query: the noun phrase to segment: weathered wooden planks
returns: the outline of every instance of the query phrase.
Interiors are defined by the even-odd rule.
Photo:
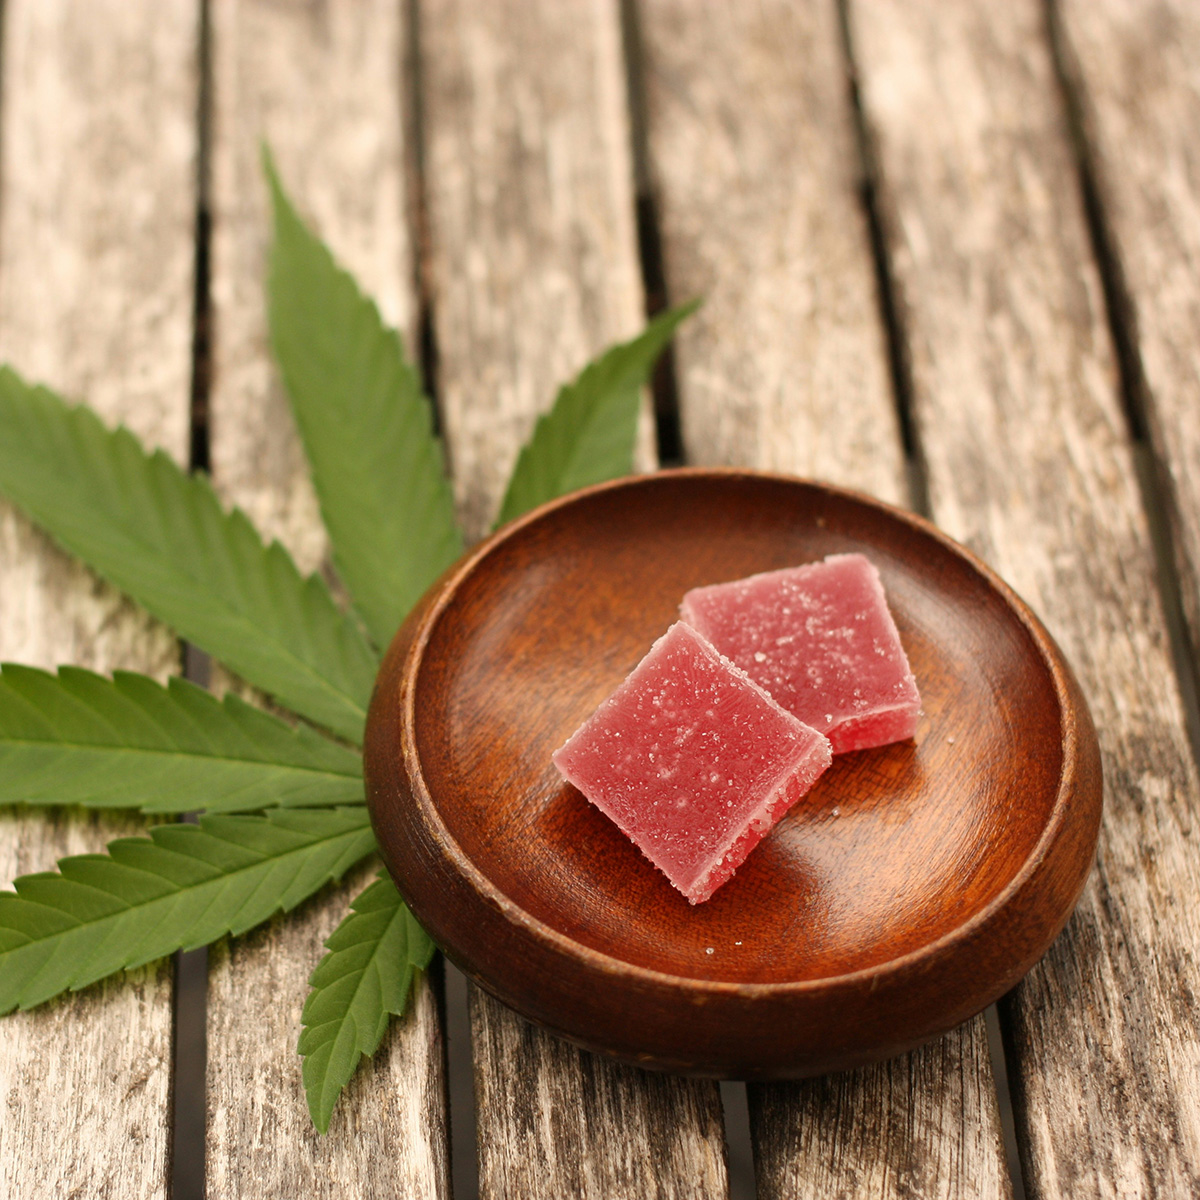
[[[617,5],[597,2],[474,5],[456,0],[431,0],[420,8],[420,45],[424,146],[424,186],[430,234],[428,273],[434,304],[440,406],[463,517],[470,533],[478,536],[492,519],[519,444],[560,384],[606,343],[633,334],[642,322],[642,294],[635,237],[632,168]],[[722,1196],[727,1191],[717,1087],[651,1076],[587,1055],[528,1025],[481,991],[472,989],[471,1011],[476,1077],[481,1197],[563,1197]]]
[[[682,428],[689,461],[745,463],[829,479],[901,503],[907,496],[900,434],[888,376],[884,332],[860,187],[859,155],[835,5],[826,3],[743,6],[644,0],[640,7],[647,98],[650,169],[662,222],[668,282],[673,297],[701,293],[707,300],[694,326],[682,331],[677,358]],[[983,1021],[978,1018],[936,1044],[877,1067],[810,1083],[749,1088],[759,1196],[1005,1196],[1009,1190]]]
[[[1081,914],[1008,1011],[1035,1194],[1190,1194],[1197,1189],[1194,775],[1184,748],[1089,255],[1036,11],[924,16],[865,3],[854,10],[870,123],[879,139],[894,269],[904,291],[920,428],[937,519],[991,557],[1050,620],[1084,675],[1105,743],[1110,805],[1101,864]],[[844,121],[821,127],[836,88],[829,12],[784,14],[824,48],[794,75],[764,73],[766,25],[744,61],[727,41],[704,41],[707,16],[645,6],[647,36],[663,11],[676,23],[648,52],[681,57],[658,81],[660,105],[698,100],[674,166],[692,209],[671,198],[664,141],[655,150],[674,298],[703,290],[710,301],[681,358],[685,437],[695,461],[748,461],[823,474],[898,499],[904,492],[884,369],[857,207],[827,208],[803,231],[803,187],[777,185],[802,167],[853,191]],[[0,349],[20,365],[185,456],[195,78],[194,4],[6,4],[0,184]],[[397,322],[412,327],[396,103],[376,110],[400,61],[393,7],[283,9],[215,3],[214,19],[227,125],[218,135],[216,471],[225,488],[314,565],[325,551],[299,454],[266,366],[261,317],[262,196],[255,153],[264,110],[288,183]],[[1194,19],[1184,6],[1066,6],[1062,23],[1086,88],[1102,203],[1136,319],[1152,437],[1174,488],[1184,573],[1195,565],[1194,291],[1193,84]],[[437,1032],[428,991],[422,992],[417,1051],[409,1026],[351,1088],[344,1129],[319,1143],[307,1131],[293,1048],[305,977],[345,899],[214,954],[214,1192],[398,1189],[398,1163],[443,1182]],[[170,1005],[163,972],[142,972],[0,1025],[0,1193],[50,1195],[63,1180],[84,1194],[164,1194]],[[484,224],[472,260],[454,258],[445,224],[433,258],[450,426],[455,386],[482,467],[460,459],[463,509],[476,531],[486,524],[516,443],[555,382],[605,339],[631,331],[615,319],[597,253],[581,290],[552,253],[547,267],[480,203],[464,221]],[[1000,1184],[968,1169],[994,1160],[986,1125],[959,1121],[990,1089],[967,1030],[919,1055],[852,1077],[755,1094],[763,1191],[986,1193]],[[493,1064],[552,1061],[553,1099],[531,1090],[509,1112],[515,1136],[491,1149],[494,1187],[544,1169],[565,1188],[640,1187],[658,1171],[680,1181],[697,1168],[720,1190],[719,1137],[709,1104],[683,1099],[691,1143],[645,1117],[665,1107],[657,1079],[613,1087],[594,1061],[477,1004],[476,1029]],[[175,643],[5,513],[0,520],[0,656],[135,667],[161,674],[177,665]],[[4,816],[5,871],[35,870],[65,851],[95,848],[124,824]],[[542,51],[508,65],[484,109],[537,106]],[[491,171],[459,192],[536,212],[538,230],[558,228],[535,204],[562,191],[503,192]],[[537,114],[508,147],[536,164],[586,145],[571,132],[539,151]],[[322,53],[353,60],[361,83],[328,103]],[[722,108],[715,63],[754,70],[754,82]],[[471,138],[492,138],[482,117],[449,150],[459,172],[479,170]],[[794,399],[856,394],[851,427]],[[628,1174],[604,1135],[631,1123],[639,1156]],[[358,1155],[399,1124],[408,1139],[369,1169]],[[788,139],[768,140],[778,118],[749,119],[758,104],[794,122]],[[361,58],[344,52],[344,13],[358,14]],[[349,92],[373,114],[344,137]],[[533,320],[509,323],[502,303],[511,291]],[[725,207],[755,232],[748,258]],[[415,1054],[425,1073],[393,1100]],[[625,271],[624,232],[609,247]],[[919,1097],[951,1093],[941,1109]]]
[[[264,299],[265,254],[270,232],[267,198],[259,164],[260,138],[269,138],[284,180],[300,206],[394,324],[410,335],[416,316],[406,208],[402,6],[382,0],[341,0],[317,6],[215,0],[211,7],[213,80],[212,177],[212,471],[219,491],[248,511],[263,532],[286,543],[305,570],[320,566],[327,548],[298,440],[267,352]],[[212,954],[208,1016],[208,1188],[213,1195],[404,1196],[443,1197],[448,1191],[442,1042],[436,1007],[427,981],[419,983],[414,1010],[394,1029],[376,1059],[346,1089],[326,1137],[318,1137],[307,1115],[296,1048],[308,976],[320,958],[322,943],[370,876],[361,872],[348,884],[241,942],[219,946]]]
[[[1051,67],[1042,12],[1032,2],[1000,6],[940,6],[936,12],[881,0],[858,0],[851,11],[866,113],[877,141],[891,264],[903,295],[903,323],[911,351],[917,423],[936,520],[991,561],[1043,616],[1072,659],[1093,709],[1106,765],[1106,811],[1096,869],[1065,932],[1004,1008],[1026,1185],[1034,1196],[1194,1195],[1200,1188],[1200,1068],[1195,951],[1198,935],[1197,777],[1186,744],[1154,579],[1154,563],[1119,405],[1099,281],[1091,256],[1065,120]]]
[[[75,399],[86,399],[110,422],[122,422],[184,463],[188,452],[196,138],[198,5],[191,0],[120,0],[99,4],[84,0],[18,0],[5,5],[0,187],[0,357]],[[0,1023],[0,1194],[15,1197],[64,1195],[165,1197],[170,1157],[171,993],[169,964],[158,963]],[[0,658],[49,666],[65,663],[146,671],[161,677],[179,669],[179,646],[171,635],[54,548],[6,506],[0,513]],[[6,812],[0,815],[0,868],[5,886],[18,873],[47,869],[63,854],[100,850],[109,839],[139,830],[137,820]]]
[[[1200,10],[1178,0],[1136,5],[1107,0],[1102,3],[1059,5],[1060,48],[1075,99],[1079,102],[1087,155],[1098,189],[1102,224],[1115,260],[1110,281],[1118,319],[1135,354],[1139,405],[1170,496],[1169,512],[1194,656],[1200,661],[1200,423],[1195,416],[1200,380],[1200,151],[1194,135],[1200,121]]]

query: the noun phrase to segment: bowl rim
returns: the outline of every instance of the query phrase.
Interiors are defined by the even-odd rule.
[[[819,480],[750,468],[692,466],[667,468],[592,485],[545,502],[496,530],[465,554],[436,585],[432,600],[420,614],[398,676],[403,763],[419,814],[453,869],[510,924],[541,940],[549,951],[580,961],[600,973],[684,993],[757,999],[818,995],[902,975],[967,943],[1018,897],[1049,856],[1065,822],[1081,764],[1078,725],[1067,720],[1073,684],[1066,661],[1047,630],[1025,602],[988,565],[925,518],[858,491]],[[676,479],[744,480],[802,487],[870,508],[911,527],[966,563],[997,593],[1023,626],[1053,682],[1058,711],[1062,760],[1056,796],[1037,840],[1014,875],[991,900],[943,935],[899,956],[849,972],[789,981],[758,982],[719,980],[677,974],[639,965],[590,947],[530,914],[490,880],[458,843],[443,820],[426,781],[416,749],[416,699],[423,656],[437,626],[463,584],[487,556],[549,515],[612,491],[656,485]]]

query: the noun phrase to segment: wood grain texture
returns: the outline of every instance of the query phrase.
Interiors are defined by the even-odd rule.
[[[475,5],[459,0],[431,0],[420,7],[420,33],[425,193],[430,237],[427,268],[434,306],[440,408],[463,522],[474,537],[490,524],[520,443],[562,382],[609,342],[632,335],[642,323],[643,302],[634,225],[633,175],[617,6],[600,0]],[[473,988],[470,1003],[475,1059],[481,1193],[482,1197],[724,1195],[726,1190],[718,1089],[714,1086],[657,1080],[575,1052]],[[640,462],[650,465],[649,438],[643,437]],[[585,1167],[578,1166],[579,1149],[589,1148]]]
[[[266,190],[259,163],[260,139],[269,140],[283,179],[301,210],[378,303],[386,319],[409,335],[415,314],[406,206],[402,6],[382,0],[343,0],[317,5],[281,5],[263,0],[216,0],[211,6],[213,79],[212,179],[212,470],[221,496],[246,508],[263,534],[281,539],[306,571],[323,566],[327,548],[302,451],[267,348],[264,283],[270,225]],[[415,1004],[369,1067],[346,1089],[325,1137],[316,1136],[305,1105],[296,1046],[308,977],[322,954],[321,945],[368,877],[363,875],[250,938],[213,952],[208,1001],[208,1186],[213,1195],[373,1196],[396,1190],[407,1196],[442,1197],[449,1192],[441,1028],[427,979],[418,983]]]
[[[86,399],[109,423],[124,422],[147,442],[186,462],[188,445],[196,138],[198,6],[190,0],[38,1],[5,5],[0,185],[0,357],[77,400]],[[157,963],[0,1022],[0,1194],[7,1196],[161,1197],[166,1195],[170,1158],[171,965]],[[145,671],[162,678],[180,666],[176,639],[67,557],[6,506],[0,509],[0,658],[51,667],[61,663]],[[135,818],[11,812],[0,813],[0,869],[5,883],[19,873],[49,869],[59,856],[100,850],[108,840],[143,828]]]
[[[875,1065],[798,1084],[765,1085],[749,1088],[751,1129],[755,1140],[757,1186],[759,1198],[792,1197],[960,1197],[1010,1196],[1012,1191],[1002,1153],[994,1088],[982,1017],[977,1017],[921,1050]]]
[[[638,6],[644,61],[650,175],[662,224],[668,286],[673,299],[704,296],[704,307],[680,333],[677,360],[682,383],[681,423],[688,462],[748,465],[808,474],[899,502],[907,497],[897,418],[890,394],[886,349],[860,184],[859,158],[835,4],[824,0],[740,5],[711,0],[646,0]]]
[[[650,171],[663,228],[668,286],[672,295],[704,294],[707,303],[693,326],[681,332],[677,354],[681,421],[691,461],[744,463],[828,479],[903,504],[909,498],[865,213],[861,201],[859,155],[835,4],[741,6],[644,0],[639,7],[645,74]],[[1006,1196],[1009,1188],[983,1020],[978,1017],[940,1042],[884,1064],[826,1080],[750,1088],[751,1124],[760,1196]]]
[[[467,0],[431,0],[420,7],[424,179],[430,234],[428,274],[434,305],[440,403],[464,528],[474,538],[493,520],[517,452],[539,412],[551,406],[556,390],[606,344],[632,336],[643,324],[643,299],[634,222],[633,172],[617,6],[607,0],[524,3],[513,0],[479,6]],[[649,438],[642,437],[641,465],[653,461]]]
[[[275,155],[282,180],[302,213],[376,302],[385,321],[400,331],[411,353],[416,316],[414,273],[408,228],[407,157],[402,76],[406,39],[400,6],[385,0],[334,0],[319,4],[279,4],[264,0],[217,0],[212,4],[213,128],[211,157],[213,361],[211,451],[218,490],[246,510],[264,536],[280,538],[306,572],[323,564],[328,548],[306,462],[268,346],[264,284],[271,223],[259,149],[265,140]]]
[[[377,864],[352,872],[344,884],[298,912],[278,919],[238,941],[219,943],[210,953],[209,1023],[209,1148],[207,1190],[213,1196],[259,1195],[266,1197],[447,1197],[447,1134],[441,1025],[434,990],[427,978],[419,981],[410,1010],[391,1026],[375,1056],[361,1067],[340,1097],[326,1135],[319,1135],[308,1117],[296,1045],[309,974],[323,952],[322,943],[345,914],[350,900],[372,881]]]
[[[1081,114],[1087,155],[1096,181],[1103,224],[1115,258],[1112,284],[1117,316],[1136,351],[1141,403],[1151,443],[1169,494],[1168,507],[1193,654],[1200,662],[1200,424],[1195,415],[1200,376],[1200,149],[1193,134],[1200,121],[1200,10],[1180,0],[1157,0],[1152,4],[1107,0],[1093,4],[1059,3],[1060,53]]]
[[[480,1197],[581,1197],[671,1200],[726,1196],[728,1191],[723,1128],[717,1087],[709,1082],[644,1071],[588,1053],[522,1020],[478,988],[470,989],[470,1010],[480,1136],[490,1138],[481,1148]],[[529,1071],[525,1076],[506,1076],[505,1069]]]
[[[1100,288],[1090,250],[1059,91],[1054,82],[1042,11],[1034,4],[940,6],[935,14],[886,0],[858,0],[851,11],[866,113],[878,144],[891,263],[902,294],[919,430],[936,520],[991,561],[1047,621],[1079,673],[1099,731],[1106,775],[1106,808],[1096,869],[1065,932],[1004,1008],[1026,1185],[1033,1196],[1190,1196],[1200,1190],[1200,1057],[1197,963],[1200,902],[1196,772],[1188,752],[1154,579],[1153,557],[1119,404]]]

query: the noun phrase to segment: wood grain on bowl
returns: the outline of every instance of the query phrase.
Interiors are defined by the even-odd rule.
[[[837,1069],[893,1054],[955,1026],[1011,987],[1048,946],[1076,902],[1094,852],[1102,794],[1095,734],[1071,673],[1045,630],[1014,595],[971,555],[916,517],[833,487],[742,471],[683,470],[627,479],[551,503],[494,535],[445,574],[397,635],[379,678],[368,727],[366,780],[377,834],[396,881],[424,925],[458,964],[508,1005],[582,1044],[650,1066],[746,1078],[780,1078]],[[671,623],[688,588],[857,550],[877,565],[924,701],[914,740],[841,757],[709,903],[692,908],[617,829],[558,776],[549,757]]]

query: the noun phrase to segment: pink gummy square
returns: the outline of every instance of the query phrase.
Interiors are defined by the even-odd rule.
[[[829,738],[834,754],[882,745],[914,736],[921,700],[875,566],[861,553],[829,556],[823,562],[760,574],[738,581],[693,589],[683,597],[681,617],[764,688],[781,706]]]
[[[691,628],[681,622],[672,626],[624,681],[552,757],[557,767],[593,804],[610,817],[693,905],[706,900],[725,882],[780,817],[810,788],[832,759],[827,739],[789,714]]]

